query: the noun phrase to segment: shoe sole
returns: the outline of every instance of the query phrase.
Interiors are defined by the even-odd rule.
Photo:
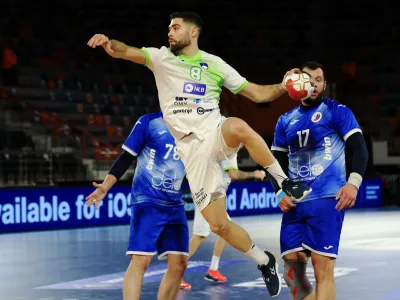
[[[191,289],[191,286],[187,287],[180,287],[180,289],[185,290]]]
[[[211,282],[220,283],[226,283],[227,281],[228,280],[223,281],[219,280],[216,280],[212,278],[210,278],[206,276],[205,275],[204,279]]]

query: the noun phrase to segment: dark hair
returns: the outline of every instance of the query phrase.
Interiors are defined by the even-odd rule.
[[[312,69],[310,70],[315,70],[319,68],[323,71],[324,80],[326,81],[326,76],[325,67],[321,64],[317,62],[310,61],[310,62],[305,62],[301,68],[302,71],[305,68]]]
[[[200,16],[197,14],[193,12],[176,12],[171,14],[170,15],[170,20],[174,19],[175,18],[182,18],[184,22],[191,23],[198,27],[199,29],[199,35],[201,34],[202,30],[203,22]]]

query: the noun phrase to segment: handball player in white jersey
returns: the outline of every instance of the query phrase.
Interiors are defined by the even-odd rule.
[[[220,162],[235,155],[241,146],[245,146],[253,159],[275,178],[284,192],[294,200],[300,200],[312,191],[308,186],[288,179],[286,175],[261,136],[251,129],[247,123],[237,118],[224,118],[219,111],[219,101],[223,86],[236,94],[242,95],[257,103],[273,101],[287,92],[283,83],[271,85],[259,85],[249,82],[223,60],[198,48],[198,40],[202,30],[202,20],[197,14],[189,12],[171,14],[168,35],[169,48],[138,48],[130,46],[101,34],[96,34],[86,43],[93,48],[100,46],[112,57],[125,59],[148,67],[154,74],[158,92],[159,100],[165,123],[175,139],[178,151],[184,165],[194,201],[204,217],[210,225],[212,231],[223,238],[233,247],[251,257],[258,265],[271,296],[277,296],[281,289],[281,280],[277,271],[278,263],[271,253],[256,246],[246,231],[227,218],[225,200],[227,185],[223,178],[224,171],[221,167]]]

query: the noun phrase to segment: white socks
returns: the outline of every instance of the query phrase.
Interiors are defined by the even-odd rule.
[[[268,173],[269,172],[272,175],[277,182],[280,188],[281,186],[282,188],[282,183],[284,179],[288,178],[286,174],[285,174],[277,160],[275,160],[273,164],[264,167]]]
[[[220,257],[214,256],[212,256],[211,264],[209,269],[214,271],[217,270],[218,270],[219,266]]]
[[[245,254],[249,256],[251,258],[259,265],[265,265],[269,262],[269,258],[265,252],[257,246],[254,244],[253,244],[251,249],[246,253]]]

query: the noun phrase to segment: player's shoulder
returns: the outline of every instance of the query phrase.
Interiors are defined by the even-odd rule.
[[[225,61],[220,57],[216,55],[208,53],[208,52],[201,50],[201,55],[202,59],[208,61],[213,62],[218,65],[225,63]]]
[[[141,119],[145,120],[149,123],[155,120],[158,121],[158,120],[162,120],[163,118],[162,112],[157,112],[153,113],[149,113],[144,115],[139,119]]]
[[[322,100],[324,104],[330,111],[335,112],[341,110],[347,110],[351,111],[347,106],[343,104],[336,100],[328,98],[323,98],[323,100]]]
[[[298,113],[300,106],[296,106],[283,114],[279,117],[278,122],[279,123],[283,126],[285,126],[294,119],[296,118],[296,116]]]

